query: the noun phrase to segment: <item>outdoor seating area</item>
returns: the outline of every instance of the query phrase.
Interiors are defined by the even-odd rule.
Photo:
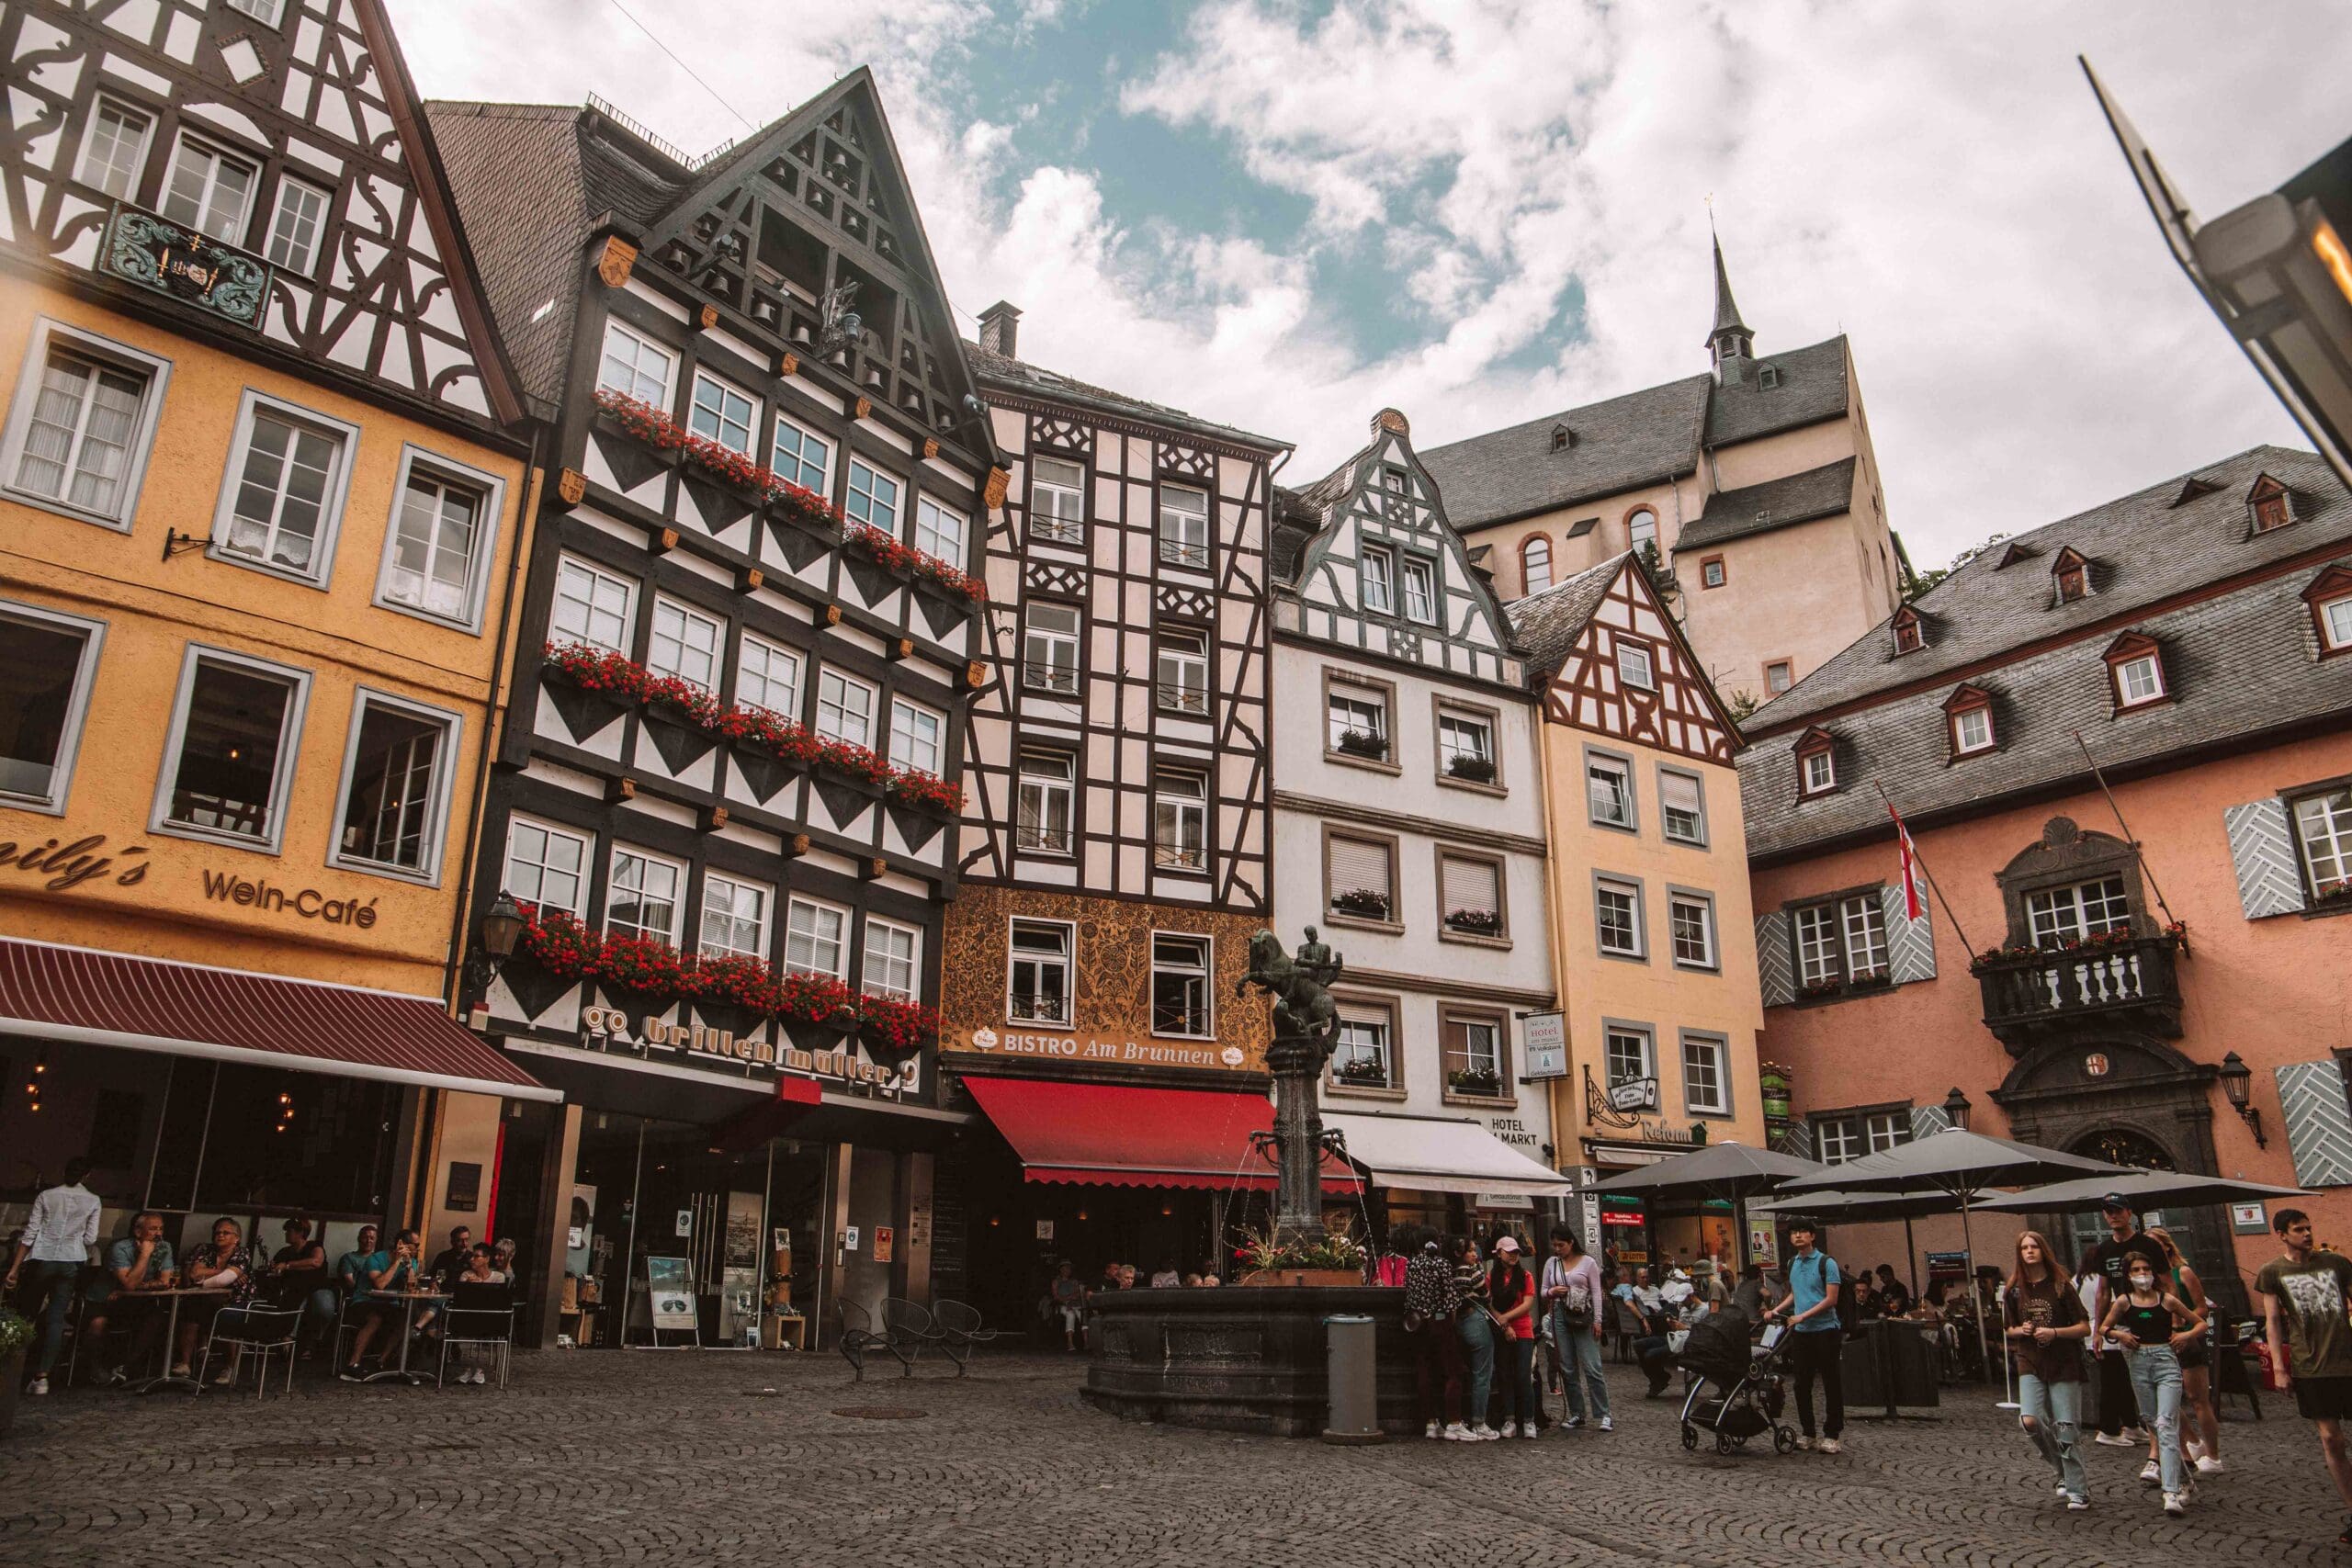
[[[899,1362],[903,1377],[912,1378],[917,1361],[926,1349],[936,1349],[955,1366],[956,1378],[964,1377],[975,1349],[998,1338],[997,1331],[986,1326],[981,1314],[968,1303],[944,1298],[928,1306],[900,1298],[885,1298],[877,1320],[876,1314],[857,1303],[845,1301],[839,1303],[840,1331],[836,1347],[854,1370],[854,1380],[862,1382],[868,1360],[880,1355]]]

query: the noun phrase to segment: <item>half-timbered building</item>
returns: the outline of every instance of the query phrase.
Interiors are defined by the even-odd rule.
[[[1535,709],[1501,604],[1447,518],[1443,498],[1413,450],[1405,415],[1385,409],[1372,422],[1369,444],[1320,480],[1283,497],[1275,530],[1274,905],[1287,930],[1311,922],[1347,960],[1340,984],[1340,1041],[1328,1073],[1326,1124],[1344,1131],[1351,1156],[1371,1173],[1379,1220],[1483,1231],[1566,1190],[1555,1175],[1547,1089],[1523,1048],[1528,1016],[1555,1011],[1542,761],[1536,750]]]
[[[1004,303],[985,310],[972,356],[1011,482],[987,519],[985,644],[966,739],[967,808],[943,985],[943,1063],[999,1134],[965,1142],[953,1172],[973,1245],[962,1264],[974,1290],[1022,1311],[1034,1280],[1067,1257],[1091,1270],[1106,1256],[1200,1272],[1219,1251],[1232,1188],[1263,1185],[1263,1165],[1248,1157],[1248,1134],[1269,1125],[1262,1058],[1269,1021],[1262,999],[1235,996],[1251,935],[1272,922],[1268,591],[1269,471],[1286,445],[1060,376],[1017,358],[1017,310]],[[1072,1134],[1093,1138],[1091,1167],[1066,1146]],[[941,1267],[956,1269],[943,1225]]]
[[[1593,1246],[1632,1264],[1657,1255],[1718,1258],[1745,1271],[1750,1259],[1732,1213],[1696,1205],[1650,1213],[1641,1203],[1603,1199],[1607,1178],[1715,1140],[1760,1144],[1764,1133],[1755,1044],[1762,1017],[1755,998],[1738,773],[1732,763],[1740,738],[1681,630],[1631,550],[1510,604],[1510,617],[1541,699],[1552,859],[1549,888],[1565,1006],[1567,1073],[1552,1087],[1565,1166],[1576,1168],[1581,1228],[1600,1237]]]
[[[539,532],[522,593],[516,704],[498,751],[477,906],[508,895],[529,915],[520,951],[488,991],[485,1026],[518,1061],[566,1087],[572,1103],[537,1199],[603,1304],[580,1319],[583,1343],[803,1335],[898,1295],[928,1296],[932,1148],[962,1120],[939,1109],[933,1065],[942,903],[957,878],[960,765],[976,638],[978,521],[992,468],[989,434],[879,98],[862,70],[725,150],[690,160],[599,103],[582,108],[447,103],[431,110],[502,321],[510,324],[531,390],[557,410]],[[646,1304],[673,1284],[695,1304],[666,1314]]]
[[[450,1016],[487,745],[503,691],[506,587],[526,535],[529,445],[523,408],[406,70],[378,0],[153,0],[146,5],[12,6],[0,12],[0,852],[15,872],[0,890],[1,1212],[11,1212],[75,1154],[90,1156],[110,1241],[141,1206],[161,1211],[175,1247],[231,1214],[254,1233],[307,1213],[339,1253],[363,1223],[411,1224],[481,1190],[450,1176],[489,1159],[503,1111],[553,1095]],[[487,1136],[438,1140],[442,1110]]]

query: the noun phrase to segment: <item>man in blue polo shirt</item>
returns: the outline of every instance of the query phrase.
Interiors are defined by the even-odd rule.
[[[1789,1292],[1765,1316],[1786,1315],[1792,1337],[1790,1350],[1802,1436],[1797,1439],[1797,1449],[1838,1454],[1844,1417],[1840,1359],[1844,1338],[1837,1303],[1841,1277],[1837,1263],[1817,1249],[1818,1231],[1812,1223],[1800,1220],[1790,1224],[1789,1240],[1793,1252],[1784,1269]],[[1823,1382],[1826,1406],[1821,1439],[1815,1442],[1813,1393],[1816,1377]]]

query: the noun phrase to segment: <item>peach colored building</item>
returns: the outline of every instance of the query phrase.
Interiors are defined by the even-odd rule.
[[[2323,1235],[2352,1236],[2352,1114],[2342,1062],[2352,1051],[2352,930],[2333,919],[2352,908],[2352,500],[2313,455],[2262,446],[2027,534],[1978,558],[1751,718],[1741,760],[1769,1057],[1790,1069],[1792,1113],[1781,1145],[1836,1162],[1941,1128],[1951,1089],[1967,1097],[1973,1127],[2115,1161],[2306,1187]],[[2263,1209],[2167,1207],[2161,1216],[2216,1291],[2242,1304],[2250,1272],[2277,1252]],[[1941,902],[1910,920],[1883,789],[1904,816]],[[1832,1251],[1856,1264],[1898,1256],[1900,1226],[1836,1240]],[[2032,1216],[2074,1257],[2098,1216]],[[2006,1258],[2012,1221],[1978,1224],[1979,1257]],[[1950,1224],[1921,1234],[1926,1246],[1957,1246]]]
[[[1677,584],[1667,604],[1699,654],[1708,677],[1728,700],[1767,700],[1815,670],[1898,605],[1906,569],[1892,532],[1849,345],[1844,337],[1761,358],[1733,299],[1719,245],[1715,252],[1716,321],[1707,339],[1713,370],[1431,449],[1424,455],[1454,517],[1507,600],[1539,592],[1627,550],[1654,550]]]

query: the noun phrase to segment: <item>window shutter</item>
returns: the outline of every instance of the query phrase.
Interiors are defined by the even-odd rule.
[[[2348,1102],[2341,1065],[2332,1058],[2312,1062],[2278,1066],[2274,1070],[2298,1185],[2312,1188],[2352,1185],[2352,1102]]]
[[[1661,771],[1659,778],[1661,798],[1666,807],[1697,816],[1702,812],[1701,790],[1697,781],[1686,776]]]
[[[1443,858],[1442,897],[1446,913],[1463,909],[1499,913],[1500,904],[1496,867],[1492,863],[1450,857]]]
[[[1915,922],[1907,918],[1904,888],[1898,884],[1882,888],[1882,902],[1888,945],[1890,978],[1896,985],[1935,978],[1937,973],[1933,944],[1932,908],[1923,909],[1922,917]]]
[[[1767,1008],[1789,1004],[1795,999],[1794,964],[1789,915],[1784,911],[1773,911],[1757,916],[1754,924],[1762,1003]]]
[[[2285,803],[2275,796],[2224,808],[2225,829],[2245,918],[2255,919],[2300,911],[2306,908],[2301,877]]]
[[[1389,856],[1385,844],[1336,837],[1329,841],[1330,889],[1333,895],[1362,889],[1391,897]]]
[[[1912,1137],[1916,1140],[1923,1139],[1951,1129],[1950,1116],[1940,1105],[1914,1106],[1910,1113]]]
[[[1775,1152],[1807,1160],[1815,1159],[1810,1124],[1802,1120],[1792,1120],[1770,1145]]]

